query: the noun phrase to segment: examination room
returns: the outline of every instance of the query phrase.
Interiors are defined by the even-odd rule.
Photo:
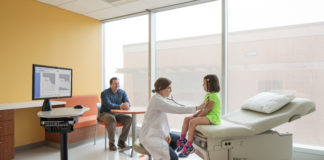
[[[324,99],[322,95],[324,88],[324,1],[320,0],[0,0],[0,7],[0,139],[0,160],[193,160],[324,160],[324,108]]]

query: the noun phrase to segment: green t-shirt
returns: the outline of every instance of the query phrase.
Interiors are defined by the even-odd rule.
[[[221,104],[220,99],[217,93],[216,92],[206,93],[204,100],[205,99],[206,101],[207,97],[209,97],[209,101],[211,101],[215,102],[211,110],[207,113],[206,117],[214,124],[220,124],[221,122],[220,115],[221,117]]]

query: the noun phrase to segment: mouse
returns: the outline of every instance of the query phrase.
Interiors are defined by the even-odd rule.
[[[82,109],[84,107],[81,105],[78,105],[74,106],[74,109]]]

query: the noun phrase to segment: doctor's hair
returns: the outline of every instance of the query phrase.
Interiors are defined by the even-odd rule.
[[[154,84],[154,89],[151,91],[154,93],[158,93],[162,90],[167,88],[172,82],[168,79],[163,77],[159,77],[161,78],[158,78]]]
[[[207,85],[207,92],[219,92],[220,90],[220,86],[218,77],[214,74],[209,74],[205,76],[204,79],[205,81],[206,79]]]
[[[110,86],[112,84],[114,80],[118,80],[118,78],[116,77],[112,77],[110,80]]]

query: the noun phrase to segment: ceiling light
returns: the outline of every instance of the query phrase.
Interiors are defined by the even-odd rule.
[[[107,2],[115,6],[120,5],[127,3],[134,2],[135,1],[139,1],[137,0],[104,0]]]

